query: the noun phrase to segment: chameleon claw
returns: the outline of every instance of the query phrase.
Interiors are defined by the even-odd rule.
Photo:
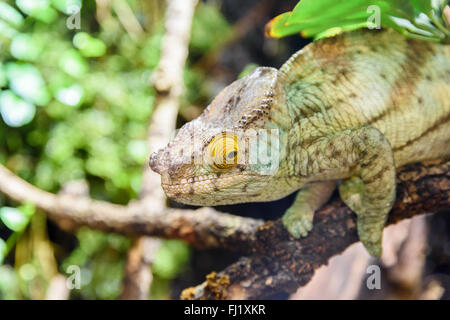
[[[289,214],[289,210],[282,218],[282,222],[285,227],[288,231],[294,238],[298,239],[302,237],[306,237],[311,230],[313,226],[312,222],[313,222],[313,213],[299,214],[298,212],[295,214]]]

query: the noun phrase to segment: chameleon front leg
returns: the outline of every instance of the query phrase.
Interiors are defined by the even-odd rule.
[[[336,181],[325,181],[323,182],[317,182],[309,184],[302,188],[298,193],[293,204],[282,217],[282,222],[292,236],[296,238],[305,237],[312,227],[314,212],[319,209],[322,205],[326,203],[332,194],[336,186]]]
[[[331,175],[335,179],[339,174],[344,181],[339,187],[341,199],[357,214],[357,229],[360,240],[371,255],[379,257],[382,252],[382,235],[388,214],[394,202],[396,185],[395,176],[395,168],[393,154],[389,141],[378,129],[369,126],[349,130],[337,133],[330,137],[322,139],[308,148],[309,153],[318,155],[318,159],[314,159],[315,166],[311,169],[324,179]]]

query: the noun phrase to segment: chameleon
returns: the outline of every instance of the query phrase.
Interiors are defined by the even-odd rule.
[[[324,205],[337,187],[341,199],[356,215],[357,234],[371,256],[381,256],[383,228],[396,197],[396,169],[407,164],[446,157],[450,154],[450,46],[405,37],[392,30],[357,30],[313,42],[291,56],[280,68],[259,67],[249,74],[233,82],[219,93],[199,117],[185,124],[166,147],[152,154],[149,161],[150,168],[161,175],[162,188],[168,197],[178,202],[192,205],[211,206],[249,202],[261,202],[277,200],[298,191],[293,203],[283,215],[282,222],[289,233],[295,238],[305,237],[312,230],[314,213]],[[236,160],[242,152],[237,131],[250,129],[277,130],[277,169],[269,174],[261,171],[261,165]],[[273,147],[274,142],[266,138],[266,147]],[[209,158],[211,161],[194,161],[198,157]],[[191,142],[194,134],[197,138],[195,143]]]

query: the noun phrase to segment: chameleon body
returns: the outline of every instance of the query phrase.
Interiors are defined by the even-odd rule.
[[[306,236],[312,227],[313,215],[329,198],[337,185],[342,200],[357,214],[357,228],[359,237],[371,255],[380,256],[383,229],[389,212],[394,202],[396,185],[395,169],[409,163],[444,157],[450,154],[450,46],[406,38],[392,31],[370,31],[366,30],[347,33],[315,42],[296,53],[279,69],[261,67],[225,88],[211,103],[201,116],[183,126],[167,147],[153,154],[150,159],[151,168],[162,175],[162,186],[168,197],[182,203],[197,205],[215,205],[276,200],[299,190],[295,201],[282,218],[283,224],[294,237]],[[221,133],[231,133],[251,128],[279,130],[279,168],[272,174],[261,174],[258,165],[234,164],[220,167],[192,161],[196,156],[218,156],[209,146]],[[193,134],[200,137],[197,143],[190,143]],[[235,157],[239,150],[234,149],[227,157]]]

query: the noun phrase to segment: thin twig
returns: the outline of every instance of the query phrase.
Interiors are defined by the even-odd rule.
[[[263,224],[262,220],[248,218],[222,213],[207,207],[194,210],[175,209],[169,208],[160,210],[138,200],[125,206],[97,200],[50,193],[35,187],[0,165],[0,192],[19,203],[28,202],[45,212],[50,219],[66,230],[73,230],[79,227],[84,226],[108,232],[113,232],[128,235],[146,235],[181,239],[200,248],[214,248],[221,247],[233,249],[245,247],[255,230]]]

